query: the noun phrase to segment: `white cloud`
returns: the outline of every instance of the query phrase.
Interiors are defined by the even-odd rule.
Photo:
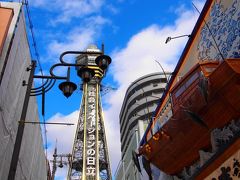
[[[72,126],[54,125],[50,125],[47,127],[48,135],[49,140],[54,143],[57,138],[58,142],[57,144],[59,149],[61,149],[62,153],[67,153],[71,152],[72,148],[71,146],[65,146],[65,144],[72,144],[74,140],[74,137],[77,123],[78,121],[79,113],[78,109],[70,114],[65,116],[61,114],[58,113],[56,114],[47,121],[50,122],[54,123],[58,122],[67,123],[71,123],[75,124]]]
[[[32,6],[37,7],[44,7],[45,6],[47,1],[45,0],[34,0],[30,2]]]
[[[56,18],[56,22],[69,22],[72,18],[77,17],[81,17],[94,13],[98,12],[103,4],[103,1],[101,0],[91,0],[85,1],[74,0],[70,1],[63,1],[65,2],[63,6],[61,6],[63,11],[63,13]]]
[[[52,23],[56,24],[61,23],[66,23],[70,22],[73,18],[81,18],[90,15],[98,13],[101,9],[104,3],[104,0],[69,0],[65,1],[59,0],[33,0],[30,5],[38,8],[42,8],[52,12],[54,12],[58,15],[52,21]]]
[[[99,32],[101,32],[102,26],[111,22],[107,19],[106,19],[101,16],[95,16],[93,17],[88,18],[84,21],[86,21],[85,26],[80,28],[79,27],[75,28],[66,34],[62,34],[63,37],[62,40],[52,40],[49,44],[47,50],[48,48],[48,55],[50,59],[58,59],[56,58],[50,58],[55,56],[59,56],[62,52],[71,50],[72,51],[80,50],[84,49],[90,44],[99,36]]]
[[[75,111],[70,114],[65,116],[61,114],[58,113],[56,114],[48,120],[47,121],[47,122],[56,123],[62,122],[63,123],[71,123],[75,124],[71,126],[57,125],[47,125],[47,134],[48,140],[51,144],[48,150],[48,159],[51,160],[53,159],[53,155],[55,146],[57,139],[57,148],[58,154],[67,154],[72,152],[72,148],[74,140],[76,129],[77,124],[79,115],[79,111]],[[66,165],[64,169],[57,168],[57,172],[56,174],[57,176],[66,177],[67,175],[66,169],[67,170]],[[52,168],[52,163],[51,166]]]
[[[85,29],[80,29],[72,31],[66,36],[67,38],[62,41],[57,40],[53,40],[48,46],[50,56],[59,55],[63,52],[69,50],[77,50],[86,48],[86,45],[92,42],[93,41],[94,33],[95,33],[93,29],[87,28]]]
[[[118,14],[119,12],[119,10],[117,8],[110,4],[107,4],[106,7],[109,11],[110,12],[112,12],[114,14]]]
[[[113,104],[109,109],[104,111],[105,119],[104,118],[105,124],[106,132],[108,147],[109,152],[109,156],[111,164],[112,175],[114,175],[114,173],[117,167],[118,163],[120,159],[121,154],[120,139],[120,134],[119,121],[118,116],[119,118],[119,108],[117,108],[121,106],[121,101],[117,102],[114,103],[116,103],[114,107]],[[118,94],[120,97],[120,98],[125,94],[122,92],[118,92]],[[111,95],[109,94],[105,95],[107,96]],[[109,99],[109,98],[110,97],[106,98]]]

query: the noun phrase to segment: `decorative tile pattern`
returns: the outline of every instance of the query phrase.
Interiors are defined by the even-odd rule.
[[[231,160],[228,165],[224,166],[220,168],[220,174],[216,177],[214,177],[210,180],[227,180],[240,179],[240,165],[239,160],[238,160],[234,158],[234,159]]]
[[[226,9],[224,9],[223,5],[221,0],[213,5],[211,10],[209,19],[202,29],[200,39],[198,46],[198,56],[199,60],[222,60],[221,53],[224,58],[240,58],[240,0],[233,0],[233,3]],[[219,51],[218,48],[216,48],[219,47]]]

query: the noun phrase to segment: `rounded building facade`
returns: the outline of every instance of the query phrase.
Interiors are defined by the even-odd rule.
[[[142,136],[149,122],[152,117],[153,112],[154,112],[164,91],[167,83],[167,80],[171,73],[151,73],[140,78],[134,81],[129,87],[126,92],[124,100],[122,106],[120,114],[120,124],[121,146],[122,158],[123,158],[131,142],[132,136],[137,130],[137,143],[133,143],[137,145],[139,140]]]

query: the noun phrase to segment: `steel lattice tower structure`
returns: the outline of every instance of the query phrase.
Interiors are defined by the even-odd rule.
[[[72,157],[71,161],[69,165],[68,178],[70,180],[111,180],[111,172],[108,154],[107,143],[105,133],[104,123],[102,109],[100,91],[101,85],[101,81],[104,76],[105,72],[100,68],[99,68],[95,62],[97,55],[89,54],[85,54],[83,55],[79,55],[76,59],[76,63],[86,64],[88,68],[93,69],[95,73],[94,77],[88,82],[83,82],[82,88],[83,92],[82,99],[77,127],[74,141],[72,153]],[[89,52],[101,52],[95,45],[90,45],[86,51]],[[103,54],[103,47],[102,51]]]

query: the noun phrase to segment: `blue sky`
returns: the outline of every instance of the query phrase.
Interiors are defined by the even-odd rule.
[[[42,66],[45,74],[48,74],[48,70],[53,64],[58,62],[58,57],[63,51],[70,50],[83,50],[90,44],[95,44],[101,47],[101,43],[105,43],[105,53],[112,57],[112,63],[103,84],[114,87],[118,87],[118,91],[113,91],[103,96],[105,122],[113,175],[120,159],[119,117],[119,113],[126,90],[130,83],[140,77],[149,73],[161,71],[161,70],[154,60],[158,60],[167,71],[172,71],[175,66],[188,39],[184,38],[173,40],[169,43],[165,45],[165,41],[168,36],[176,36],[191,33],[194,26],[199,15],[193,7],[191,0],[121,0],[69,0],[65,1],[59,0],[29,0],[29,5],[34,32]],[[81,100],[81,91],[77,90],[70,98],[66,99],[58,89],[56,85],[46,96],[46,120],[53,122],[71,122],[76,123]],[[56,137],[58,140],[58,153],[71,153],[73,138],[75,131],[75,127],[55,126],[47,125],[48,149],[48,156],[51,160]],[[65,169],[57,169],[57,179],[65,179],[66,173]],[[76,75],[73,68],[71,74],[73,82],[79,84],[80,80]],[[194,3],[200,10],[206,0],[194,0]],[[62,69],[58,69],[57,73],[62,75],[66,72]],[[73,57],[68,59],[73,62]]]

